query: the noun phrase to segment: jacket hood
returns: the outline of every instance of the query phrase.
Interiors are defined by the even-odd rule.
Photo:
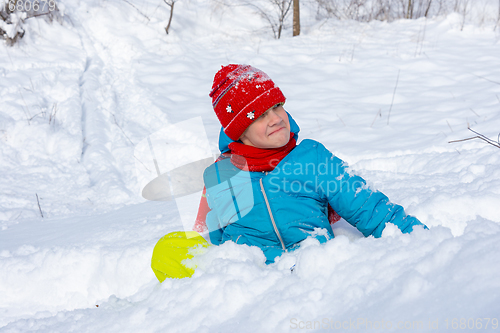
[[[228,147],[230,143],[235,142],[235,141],[228,137],[224,132],[222,126],[221,128],[219,138],[219,149],[221,153],[222,154],[230,151],[229,147]],[[295,140],[298,141],[298,134],[300,130],[299,126],[298,125],[289,113],[287,112],[288,118],[289,116],[290,129],[291,131],[294,135]],[[238,140],[238,142],[242,142],[240,141]]]

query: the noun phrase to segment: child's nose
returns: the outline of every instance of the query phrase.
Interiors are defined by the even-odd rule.
[[[270,118],[270,125],[272,126],[281,122],[282,120],[282,119],[274,110],[270,110],[269,112]]]

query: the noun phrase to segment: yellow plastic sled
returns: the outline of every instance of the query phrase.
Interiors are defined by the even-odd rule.
[[[162,282],[167,278],[180,278],[191,277],[194,273],[194,269],[186,267],[182,263],[183,260],[193,258],[193,255],[189,253],[190,250],[199,246],[206,248],[210,245],[207,241],[196,232],[192,231],[185,232],[181,231],[171,232],[160,239],[154,247],[151,263],[151,267],[154,273],[160,282]]]

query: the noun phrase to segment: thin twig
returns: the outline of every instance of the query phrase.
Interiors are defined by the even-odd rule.
[[[50,125],[53,119],[55,125],[55,120],[58,109],[57,106],[57,102],[53,104],[53,109],[52,107],[53,113],[51,111],[49,119],[49,123]]]
[[[26,106],[26,108],[25,110],[23,106],[23,111],[28,114],[27,118],[28,123],[30,126],[30,122],[33,117],[31,117],[31,115],[29,111],[29,107],[28,107],[26,102],[23,96],[21,91],[19,89],[19,93],[21,96],[25,106]],[[30,118],[28,118],[29,115]],[[27,108],[27,112],[26,110]]]
[[[33,92],[34,94],[35,90],[34,85],[31,78],[29,78],[31,85],[31,92]],[[30,90],[26,89],[27,90],[29,91]]]
[[[29,122],[35,118],[37,116],[41,114],[43,115],[43,112],[42,112],[35,114],[35,115],[30,118],[29,117]]]
[[[449,141],[449,143],[453,143],[471,140],[474,139],[480,139],[491,145],[496,146],[494,147],[500,148],[500,134],[499,132],[498,140],[499,142],[498,143],[479,133],[473,130],[469,127],[468,128],[469,130],[474,133],[478,135],[470,138],[468,138],[459,140]]]
[[[466,141],[478,138],[480,137],[477,136],[473,137],[464,139],[458,140],[449,141],[448,143],[454,143],[459,142]]]
[[[469,127],[468,129],[479,136],[479,138],[499,148],[500,148],[500,144],[498,144],[494,141],[479,133],[473,130]]]
[[[372,127],[375,122],[377,118],[377,116],[380,116],[381,118],[381,110],[380,108],[376,115],[370,127]]]
[[[143,16],[149,21],[150,21],[150,18],[139,10],[137,7],[130,2],[126,0],[122,0],[127,3],[131,6],[136,9],[138,13],[139,13]]]
[[[30,77],[31,90],[30,90],[26,88],[24,88],[24,89],[33,93],[35,93],[35,88],[31,78]],[[45,112],[40,104],[38,100],[38,97],[37,99],[37,103],[41,112],[43,117],[45,117]]]
[[[500,149],[500,145],[495,143],[493,143],[481,137],[479,137],[479,138],[488,143],[491,145],[492,145]]]
[[[494,141],[479,133],[473,130],[469,127],[468,129],[479,136],[481,138],[484,140],[495,143]]]
[[[44,218],[41,208],[39,201],[39,198],[36,192],[36,196],[39,209],[40,213],[42,218]]]
[[[124,135],[133,146],[134,144],[131,139],[127,136],[125,132],[122,128],[117,122],[116,118],[114,114],[112,114],[114,121],[115,125],[122,131]]]
[[[387,124],[388,126],[389,124],[390,114],[391,112],[394,100],[396,91],[398,84],[400,72],[400,68],[398,71],[398,73],[396,83],[394,88],[393,95],[389,111],[388,115]]]
[[[337,114],[337,117],[340,119],[344,126],[346,126],[341,117]]]
[[[114,114],[110,112],[109,112],[112,116],[114,120],[115,125],[120,129],[126,138],[132,145],[133,146],[135,146],[134,142],[129,138],[123,129],[118,123]],[[134,155],[134,158],[138,161],[149,171],[150,171],[148,167],[147,169],[146,165]]]
[[[140,163],[141,163],[148,172],[152,172],[140,159],[135,156],[135,155],[134,153],[134,158]]]
[[[12,67],[14,67],[14,65],[12,59],[8,50],[8,48],[5,48],[7,54],[11,63]]]
[[[258,5],[254,3],[256,1],[244,1],[243,4],[247,6],[251,7],[262,17],[267,20],[273,32],[275,39],[280,39],[282,30],[285,24],[284,23],[290,9],[293,1],[287,0],[279,1],[271,1],[272,4],[277,8],[278,16],[277,18],[275,17],[266,10],[262,8]]]
[[[479,78],[481,78],[487,81],[500,85],[500,82],[494,81],[489,79],[482,76],[481,76],[474,74],[473,75]]]
[[[24,20],[30,19],[31,18],[38,17],[51,14],[50,10],[49,12],[42,13],[38,14],[34,14],[26,17]]]
[[[420,43],[420,51],[418,54],[421,54],[422,52],[423,46],[423,42],[425,38],[426,26],[427,22],[427,18],[425,18],[424,25],[423,33],[422,36],[422,40],[420,37],[420,31],[422,30],[419,30],[418,38],[416,47],[415,52],[415,58],[417,55],[417,50],[418,52],[419,45]]]
[[[451,131],[453,132],[453,130],[451,126],[448,121],[447,119],[446,121]]]

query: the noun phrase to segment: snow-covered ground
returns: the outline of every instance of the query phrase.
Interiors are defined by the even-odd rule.
[[[500,130],[500,29],[489,19],[466,22],[462,30],[462,17],[457,14],[428,19],[364,23],[328,20],[315,21],[305,8],[301,36],[292,38],[289,29],[276,41],[262,19],[240,7],[221,6],[217,1],[189,0],[177,2],[170,35],[164,33],[169,11],[163,1],[59,0],[63,23],[27,19],[26,34],[19,46],[0,48],[0,332],[275,332],[325,330],[359,331],[408,329],[421,332],[473,328],[479,331],[498,331],[500,311],[500,150],[478,139],[455,143],[447,142],[475,136],[467,127],[496,140]],[[363,177],[431,228],[403,235],[389,225],[381,239],[363,238],[343,220],[335,225],[336,238],[323,246],[312,240],[268,267],[259,249],[227,243],[195,258],[198,268],[192,279],[157,281],[149,266],[152,250],[157,240],[170,231],[183,230],[175,202],[148,202],[141,198],[136,177],[134,147],[149,135],[169,125],[201,115],[212,149],[216,153],[219,126],[208,95],[215,72],[227,63],[247,63],[266,71],[287,95],[286,107],[301,127],[300,138],[318,139]],[[483,13],[497,13],[497,1]],[[288,268],[297,263],[293,275]]]

